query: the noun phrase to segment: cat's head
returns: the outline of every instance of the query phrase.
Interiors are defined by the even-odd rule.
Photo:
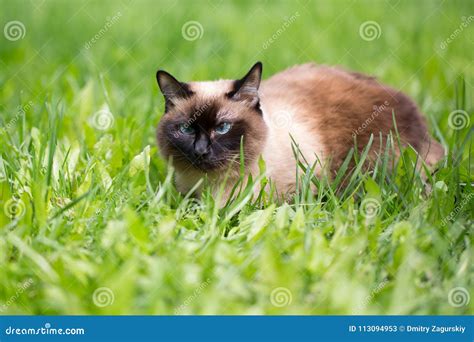
[[[253,163],[262,151],[266,137],[266,126],[263,119],[258,92],[262,71],[262,64],[258,61],[242,79],[236,80],[224,80],[205,82],[181,82],[165,71],[159,70],[156,75],[158,84],[165,99],[165,112],[160,121],[157,132],[159,148],[164,157],[168,159],[171,157],[175,166],[181,169],[193,168],[205,172],[222,172],[229,168],[239,169],[239,155],[242,141],[246,166]]]

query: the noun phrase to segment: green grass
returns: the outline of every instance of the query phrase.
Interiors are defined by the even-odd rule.
[[[474,289],[473,255],[474,209],[473,143],[474,20],[459,30],[460,24],[474,14],[472,1],[284,1],[280,2],[228,1],[169,2],[139,1],[0,1],[0,26],[16,19],[27,29],[24,38],[12,41],[0,36],[0,272],[0,312],[4,314],[473,314]],[[345,191],[336,191],[336,182],[304,176],[294,201],[281,205],[266,195],[251,199],[244,179],[241,195],[221,210],[209,195],[200,201],[178,194],[173,184],[172,171],[158,155],[154,131],[164,106],[153,75],[162,67],[183,80],[238,78],[257,60],[264,62],[264,78],[293,64],[310,61],[338,65],[374,75],[411,95],[426,113],[431,133],[449,149],[449,156],[425,186],[413,166],[415,155],[407,149],[392,174],[387,172],[388,162],[382,158],[373,173],[355,172]],[[203,26],[203,37],[190,42],[182,37],[182,26],[193,19]],[[380,24],[380,37],[369,42],[360,38],[359,26],[369,20]],[[464,110],[471,123],[458,131],[449,127],[449,112]],[[113,123],[94,122],[104,108],[112,113]],[[318,184],[318,194],[307,191],[311,182]],[[444,49],[440,46],[452,35],[456,36]]]

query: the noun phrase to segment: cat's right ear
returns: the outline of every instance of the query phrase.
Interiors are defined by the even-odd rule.
[[[165,99],[165,111],[167,111],[169,107],[174,105],[177,100],[191,96],[193,93],[189,88],[188,84],[180,82],[170,74],[162,70],[158,70],[156,76],[159,87]]]
[[[261,81],[262,71],[262,63],[260,62],[255,63],[250,70],[242,79],[234,81],[233,90],[226,95],[233,100],[242,101],[249,104],[252,107],[258,106],[259,102],[258,89]]]

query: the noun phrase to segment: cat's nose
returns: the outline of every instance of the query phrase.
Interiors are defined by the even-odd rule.
[[[206,155],[209,151],[209,142],[207,138],[205,137],[200,137],[195,143],[194,148],[196,153],[200,156]]]

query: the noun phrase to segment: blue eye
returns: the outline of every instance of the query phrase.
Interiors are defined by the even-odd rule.
[[[179,129],[182,133],[187,134],[193,134],[195,132],[194,128],[186,124],[180,124],[179,127]]]
[[[215,132],[219,134],[225,134],[229,132],[232,126],[232,124],[227,122],[225,122],[219,125],[215,128]]]

